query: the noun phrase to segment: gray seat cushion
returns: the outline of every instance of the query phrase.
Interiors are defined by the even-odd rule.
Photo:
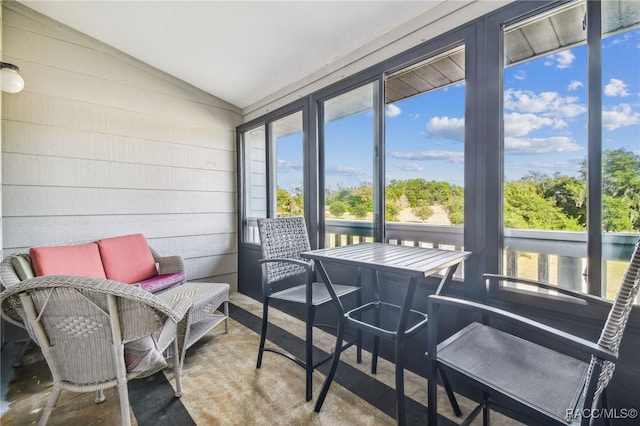
[[[501,331],[479,323],[473,323],[438,345],[437,356],[438,362],[459,371],[486,386],[525,404],[532,405],[552,417],[561,421],[568,421],[568,409],[575,408],[586,380],[589,364]]]

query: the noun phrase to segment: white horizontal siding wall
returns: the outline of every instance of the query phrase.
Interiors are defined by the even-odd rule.
[[[237,290],[236,170],[235,127],[242,122],[241,110],[233,106],[14,2],[3,4],[3,60],[18,65],[26,84],[23,93],[2,95],[2,231],[4,256],[20,248],[62,241],[83,240],[142,232],[160,254],[184,256],[188,278],[192,280],[229,282]]]

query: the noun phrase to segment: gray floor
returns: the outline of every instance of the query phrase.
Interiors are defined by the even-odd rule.
[[[186,424],[209,425],[394,425],[394,365],[381,359],[376,376],[368,374],[370,356],[366,352],[360,365],[355,362],[355,349],[347,350],[321,412],[313,412],[314,401],[306,402],[304,398],[304,370],[283,357],[266,353],[261,370],[256,370],[255,365],[259,335],[255,331],[261,312],[261,304],[241,294],[232,294],[231,326],[229,334],[220,334],[221,330],[215,330],[189,349],[183,372],[184,396],[180,399],[173,398],[173,374],[171,369],[146,379],[133,380],[129,385],[132,423],[142,425]],[[19,348],[9,343],[2,350],[2,425],[24,425],[37,423],[50,392],[52,381],[47,367],[36,347],[29,351],[21,367],[13,369],[11,364]],[[63,392],[61,405],[54,409],[49,425],[65,424],[102,425],[119,424],[119,405],[117,393],[112,389],[106,392],[107,401],[97,405],[93,403],[93,395]],[[409,372],[405,372],[408,419],[409,424],[426,424],[426,379]],[[305,330],[302,322],[274,310],[270,320],[276,326],[274,336],[285,345],[300,345]],[[442,424],[453,424],[462,421],[454,417],[442,390],[439,405]],[[329,352],[334,342],[332,336],[318,331],[314,341],[319,350]],[[322,370],[314,372],[314,397],[318,395],[325,376]],[[473,408],[473,402],[459,396],[459,402],[466,416]],[[492,419],[494,425],[518,424],[496,413]],[[278,326],[283,331],[278,335]],[[472,424],[481,424],[478,419]]]

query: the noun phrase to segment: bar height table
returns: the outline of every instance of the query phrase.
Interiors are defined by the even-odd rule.
[[[361,244],[320,249],[301,253],[302,258],[314,260],[318,272],[322,278],[339,312],[340,319],[338,325],[336,345],[331,367],[315,406],[315,412],[320,411],[338,366],[345,326],[348,322],[357,329],[374,334],[374,346],[372,356],[372,373],[375,374],[378,351],[378,337],[395,340],[396,388],[397,401],[396,408],[398,425],[404,425],[406,421],[404,398],[404,367],[403,352],[405,339],[426,326],[427,314],[411,309],[418,279],[430,276],[440,271],[446,270],[441,279],[436,294],[440,294],[442,290],[451,280],[459,264],[470,256],[470,252],[454,250],[436,249],[380,243],[364,243]],[[325,268],[325,262],[356,268],[356,285],[361,286],[361,268],[373,270],[373,287],[375,299],[346,313],[341,302],[332,287],[332,282]],[[379,272],[389,272],[408,278],[408,287],[401,306],[379,300]],[[385,329],[379,325],[379,311],[384,307],[398,312],[398,320],[395,329]],[[375,310],[374,323],[368,323],[361,319],[361,314],[370,310]],[[453,395],[448,395],[454,406]],[[409,317],[414,319],[410,324]]]

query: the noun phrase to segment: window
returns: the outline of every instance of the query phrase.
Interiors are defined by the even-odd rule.
[[[271,162],[275,177],[275,192],[274,197],[275,212],[274,217],[298,216],[304,216],[304,187],[303,118],[302,110],[270,123],[273,145],[273,152],[276,160]]]
[[[324,167],[322,171],[324,179],[324,209],[325,243],[327,247],[344,245],[373,240],[373,225],[375,221],[375,167],[376,126],[377,84],[373,82],[339,95],[322,102],[323,124]]]
[[[462,249],[463,243],[464,168],[465,126],[465,46],[460,46],[388,75],[385,84],[385,142],[386,186],[385,219],[387,239],[403,244],[446,247],[451,245],[451,236],[455,235],[455,246]],[[441,232],[442,227],[458,227],[456,232]]]
[[[638,32],[630,30],[637,27],[638,11],[631,11],[636,6],[620,7],[620,2],[603,2],[603,17],[608,24],[603,21],[603,31],[614,31],[616,35],[603,38],[601,69],[589,72],[587,34],[587,2],[581,1],[567,4],[504,27],[503,160],[503,274],[543,280],[576,290],[613,298],[628,261],[632,244],[639,231],[637,194],[640,187],[640,141],[638,136],[639,106],[624,102],[629,90],[639,93]],[[600,95],[588,92],[589,84],[602,73],[604,100],[599,104]],[[589,133],[594,124],[589,111],[601,109],[602,136]],[[602,238],[602,256],[588,254],[588,241]],[[599,179],[590,169],[595,163],[601,166],[602,186],[594,190],[587,182]],[[601,224],[587,220],[594,212],[602,217]],[[602,261],[602,277],[591,265]]]
[[[243,196],[245,214],[243,220],[243,241],[256,243],[259,242],[259,238],[256,219],[262,217],[267,217],[267,179],[266,156],[266,137],[264,124],[242,132],[242,139],[244,158],[244,163],[242,168],[244,181]]]
[[[602,158],[602,248],[603,255],[602,268],[602,295],[609,299],[614,298],[629,260],[631,252],[629,247],[633,244],[640,229],[640,130],[640,108],[638,101],[640,90],[640,34],[638,22],[640,18],[640,2],[602,1],[602,119],[602,140],[601,144]]]
[[[242,241],[252,243],[260,243],[256,219],[264,217],[304,216],[304,177],[305,173],[304,150],[303,111],[299,110],[290,114],[262,122],[258,125],[248,126],[247,130],[239,130],[240,137],[242,165],[240,169],[243,177],[243,202]]]
[[[413,245],[464,248],[475,253],[464,265],[470,293],[476,291],[484,271],[538,279],[597,295],[613,297],[640,229],[640,54],[640,3],[621,0],[597,2],[583,1],[563,2],[515,2],[319,90],[239,128],[245,153],[240,157],[244,229],[239,233],[247,242],[256,241],[250,224],[262,215],[296,215],[304,211],[313,246],[336,246],[374,240]],[[497,294],[526,301],[529,296],[510,291]]]

